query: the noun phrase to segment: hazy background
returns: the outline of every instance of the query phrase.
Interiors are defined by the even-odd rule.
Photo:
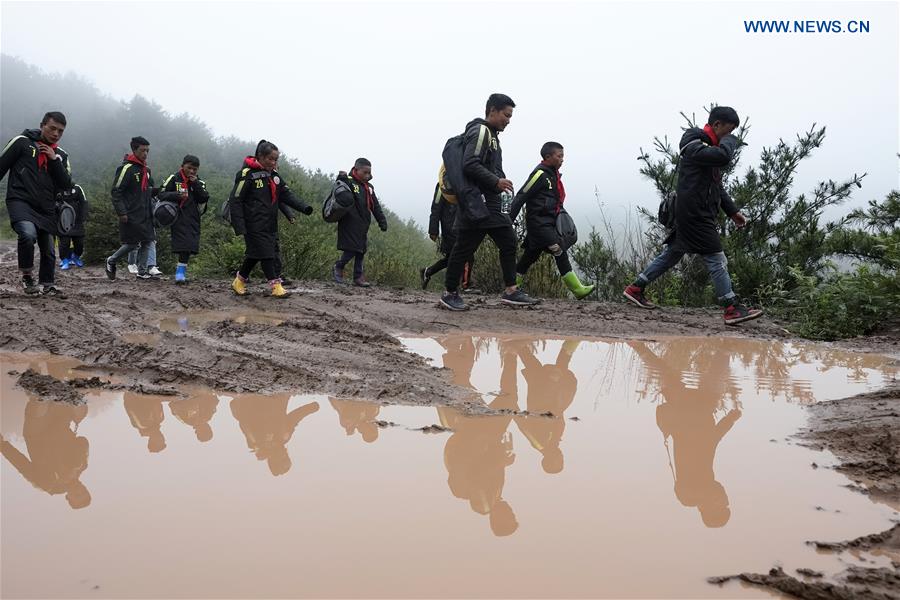
[[[190,113],[209,125],[216,135],[271,139],[307,167],[330,172],[348,168],[358,155],[373,160],[376,187],[385,204],[401,216],[425,224],[443,142],[482,112],[486,96],[495,91],[509,94],[518,104],[511,124],[502,137],[505,170],[518,187],[538,160],[541,143],[553,139],[566,146],[567,207],[583,222],[598,219],[594,189],[617,220],[632,206],[656,206],[652,186],[638,175],[638,147],[651,148],[654,134],[679,139],[683,110],[705,120],[703,106],[712,101],[733,106],[753,124],[740,172],[756,162],[760,149],[808,128],[814,122],[829,126],[825,145],[801,166],[794,193],[806,191],[819,180],[869,172],[852,205],[859,205],[898,186],[898,4],[894,2],[784,3],[702,2],[514,3],[345,3],[3,2],[0,6],[0,50],[52,72],[76,72],[116,99],[129,100],[137,93],[154,100],[172,114]],[[869,34],[746,34],[744,19],[857,19],[871,22]],[[4,130],[38,125],[38,109],[29,123],[3,124]],[[152,140],[154,131],[134,131]],[[56,104],[66,113],[65,97]]]

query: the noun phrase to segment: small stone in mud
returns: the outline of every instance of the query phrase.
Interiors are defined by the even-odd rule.
[[[377,420],[373,422],[380,428],[384,428],[397,426],[396,425],[396,423],[388,421],[381,420]]]
[[[576,421],[580,421],[580,418],[576,416],[572,416],[574,417],[570,417],[569,420]]]
[[[424,433],[438,433],[450,431],[450,429],[441,426],[436,424],[431,425],[427,426],[415,429],[415,430],[420,431]]]
[[[799,568],[795,570],[799,574],[807,577],[818,578],[824,577],[824,573],[807,568]]]
[[[818,463],[813,462],[812,464],[811,462],[811,466],[813,469],[817,469],[820,467],[816,464]]]
[[[552,417],[556,416],[552,413],[553,412],[547,411],[539,414],[541,415],[539,416],[548,417]]]

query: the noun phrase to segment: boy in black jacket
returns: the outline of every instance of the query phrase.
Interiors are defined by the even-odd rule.
[[[60,265],[60,270],[67,270],[73,266],[80,268],[84,266],[82,259],[84,248],[85,225],[89,212],[89,205],[83,190],[80,185],[75,185],[71,190],[67,190],[58,194],[59,199],[69,203],[75,209],[75,220],[73,226],[67,232],[59,234],[58,241],[59,254],[61,258]]]
[[[364,256],[367,250],[367,237],[373,214],[382,232],[387,230],[387,222],[373,187],[369,182],[372,178],[371,162],[364,158],[358,158],[348,176],[342,171],[338,178],[348,185],[349,191],[343,189],[339,192],[341,204],[351,207],[338,223],[337,249],[343,251],[342,255],[333,267],[333,278],[338,283],[345,283],[344,268],[350,260],[354,260],[353,284],[360,287],[370,287],[364,276]]]
[[[527,271],[543,252],[548,252],[554,256],[560,274],[569,291],[580,301],[594,291],[594,285],[583,285],[573,270],[565,247],[556,227],[556,220],[563,208],[565,197],[565,190],[559,170],[564,160],[564,150],[561,144],[552,141],[544,144],[541,149],[542,162],[533,170],[525,184],[514,199],[510,212],[510,217],[514,222],[523,206],[526,210],[526,226],[525,251],[516,266],[517,277],[516,282],[520,285]]]
[[[18,237],[17,249],[18,267],[22,275],[22,284],[26,294],[61,295],[54,283],[56,260],[54,245],[54,237],[57,231],[56,190],[72,188],[71,175],[67,153],[57,145],[66,127],[66,118],[61,112],[49,112],[44,115],[39,129],[24,130],[22,134],[9,141],[0,154],[0,180],[9,172],[6,202],[11,224]],[[35,242],[40,248],[40,259],[37,285],[32,276]]]
[[[178,194],[179,216],[171,225],[171,250],[179,256],[175,276],[175,284],[187,284],[187,268],[190,256],[199,253],[201,229],[201,206],[205,207],[209,199],[205,184],[198,176],[200,163],[198,157],[190,154],[185,156],[178,172],[169,176],[163,184],[162,192],[174,192]]]
[[[440,184],[436,184],[431,209],[429,224],[429,236],[432,241],[436,241],[440,238],[439,250],[443,256],[431,266],[420,269],[420,276],[422,283],[422,290],[426,289],[431,277],[447,267],[448,259],[457,238],[454,225],[458,209],[457,205],[447,201],[440,189]],[[463,293],[479,293],[472,286],[472,265],[475,257],[471,257],[464,265],[461,283]]]
[[[628,300],[645,309],[657,308],[644,295],[645,287],[677,264],[686,253],[700,254],[709,271],[718,300],[724,307],[725,324],[735,324],[761,317],[763,311],[747,307],[740,303],[735,295],[727,269],[727,260],[719,237],[718,214],[720,209],[739,227],[743,227],[747,221],[723,187],[721,170],[731,163],[740,144],[732,132],[739,124],[739,118],[733,107],[717,106],[710,111],[707,125],[702,129],[696,127],[686,130],[679,144],[681,156],[678,169],[677,197],[674,210],[675,226],[665,241],[666,247],[622,293]]]

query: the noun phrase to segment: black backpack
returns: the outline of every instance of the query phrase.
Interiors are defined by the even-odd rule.
[[[571,248],[577,243],[578,235],[576,226],[571,216],[562,208],[556,218],[556,229],[560,240],[560,244],[564,250]]]
[[[455,195],[460,209],[467,220],[476,223],[487,218],[490,214],[487,208],[484,196],[477,187],[465,175],[463,171],[463,165],[465,142],[465,133],[448,138],[442,153],[444,172],[445,177],[442,178]]]
[[[323,203],[322,210],[322,214],[323,220],[330,223],[334,223],[340,221],[347,213],[351,205],[344,206],[338,198],[338,194],[343,191],[350,191],[349,185],[340,180],[336,180],[331,191]]]

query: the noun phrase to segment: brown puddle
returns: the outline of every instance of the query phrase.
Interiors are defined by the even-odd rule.
[[[637,342],[459,336],[402,340],[410,348],[453,370],[454,381],[480,392],[490,407],[510,412],[496,417],[466,417],[451,409],[387,406],[311,395],[227,396],[208,390],[185,390],[181,399],[88,389],[86,406],[52,403],[29,397],[8,372],[32,369],[63,379],[84,376],[69,359],[2,354],[2,506],[0,528],[2,596],[39,598],[286,597],[720,597],[770,598],[770,593],[732,583],[719,589],[704,582],[710,575],[804,567],[835,574],[853,557],[818,553],[804,541],[849,539],[889,527],[894,511],[844,487],[849,480],[828,468],[834,458],[788,441],[805,420],[803,405],[878,388],[898,371],[889,359],[781,343],[709,338]],[[429,435],[412,430],[434,424],[452,430]]]

